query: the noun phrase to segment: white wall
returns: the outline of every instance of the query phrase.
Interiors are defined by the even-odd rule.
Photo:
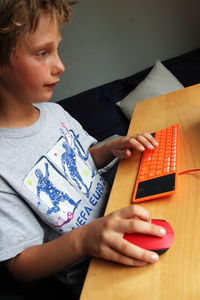
[[[60,47],[60,55],[66,67],[66,72],[61,76],[61,81],[54,91],[53,101],[55,101],[71,96],[83,91],[117,79],[126,77],[151,65],[155,62],[156,58],[162,60],[176,56],[200,47],[200,0],[88,0],[80,0],[80,3],[74,6],[74,16],[72,22],[63,29],[63,41]]]

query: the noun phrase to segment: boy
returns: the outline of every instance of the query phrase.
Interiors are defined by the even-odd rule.
[[[158,145],[150,134],[146,133],[130,137],[124,137],[95,148],[96,141],[84,131],[80,124],[75,120],[57,104],[46,102],[51,98],[54,86],[58,83],[60,74],[65,70],[56,51],[61,40],[60,29],[62,25],[70,20],[71,11],[69,5],[63,0],[1,0],[0,5],[0,169],[0,218],[1,222],[0,237],[0,261],[6,261],[6,265],[13,276],[20,281],[31,281],[57,274],[70,286],[75,285],[75,290],[79,295],[82,282],[78,285],[78,276],[83,268],[86,257],[95,256],[132,266],[143,266],[148,263],[156,262],[159,258],[154,252],[146,251],[123,240],[123,232],[140,232],[163,236],[166,232],[161,228],[150,223],[149,213],[143,208],[139,206],[131,206],[112,213],[107,216],[99,218],[103,212],[108,190],[107,184],[97,171],[116,157],[121,159],[130,157],[132,147],[142,152],[145,148],[152,149]]]

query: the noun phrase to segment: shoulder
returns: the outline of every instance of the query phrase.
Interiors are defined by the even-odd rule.
[[[40,111],[48,114],[48,116],[56,117],[60,118],[64,118],[63,117],[68,119],[72,118],[67,111],[64,110],[61,105],[58,104],[53,102],[43,102],[45,103],[40,103],[34,104]]]
[[[82,127],[77,120],[76,120],[60,105],[54,102],[43,102],[45,103],[40,103],[34,104],[43,114],[48,116],[48,118],[50,118],[55,121],[58,120],[61,122],[66,122],[70,128],[70,124],[73,127],[79,127],[79,131]]]
[[[33,104],[40,109],[44,110],[57,111],[64,111],[64,110],[59,104],[52,102],[42,102],[44,103],[41,103]]]

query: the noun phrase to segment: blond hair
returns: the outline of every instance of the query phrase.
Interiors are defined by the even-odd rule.
[[[69,22],[71,18],[71,10],[70,2],[68,3],[64,0],[0,0],[0,65],[9,63],[10,56],[12,49],[14,49],[19,39],[27,33],[30,32],[34,32],[36,29],[40,18],[43,13],[49,13],[53,18],[55,17],[60,27],[64,24]]]

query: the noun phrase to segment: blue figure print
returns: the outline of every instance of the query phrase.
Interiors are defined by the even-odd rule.
[[[53,214],[51,213],[60,211],[59,202],[61,202],[68,201],[73,207],[77,208],[81,201],[80,199],[77,203],[72,199],[65,193],[57,189],[52,183],[49,179],[49,174],[48,165],[49,164],[45,163],[45,171],[46,169],[45,176],[44,176],[41,170],[36,168],[35,173],[38,178],[37,191],[37,195],[39,199],[40,197],[40,193],[43,192],[47,195],[48,195],[53,205],[53,207],[48,209],[47,214]]]
[[[84,187],[86,191],[86,193],[88,193],[90,189],[84,182],[78,170],[76,163],[76,155],[72,147],[71,148],[67,140],[65,141],[67,142],[63,142],[62,145],[65,150],[61,157],[61,161],[66,178],[67,177],[65,165],[66,165],[70,173],[70,176],[71,178],[76,184],[80,190]],[[91,187],[91,182],[90,185]]]
[[[67,126],[63,123],[61,123],[62,127],[65,128],[66,132],[67,135],[71,142],[71,147],[73,143],[75,147],[75,149],[77,149],[79,157],[84,160],[87,161],[89,156],[89,151],[87,151],[86,154],[80,142],[79,141],[79,134],[75,135],[74,131],[72,130],[68,130]],[[67,140],[65,133],[63,129],[60,129],[61,132],[64,138]],[[72,137],[73,135],[73,139]]]
[[[79,138],[79,133],[78,135],[74,135],[76,134],[71,130],[70,129],[70,134],[71,132],[74,138],[74,142],[76,150],[77,149],[79,157],[84,160],[86,160],[84,161],[88,160],[89,155],[89,151],[88,150],[86,154],[85,155],[85,156],[81,154],[84,153],[85,153],[83,148],[78,138]],[[92,169],[92,173],[91,178],[93,178],[97,173],[93,167]]]
[[[71,130],[68,132],[72,133],[72,134],[74,138],[74,144],[76,149],[77,149],[79,157],[84,160],[86,160],[84,161],[88,160],[89,155],[89,151],[86,152],[88,153],[85,153],[83,148],[79,141],[79,134],[75,135],[75,133]],[[83,155],[84,153],[85,155],[85,156]]]

